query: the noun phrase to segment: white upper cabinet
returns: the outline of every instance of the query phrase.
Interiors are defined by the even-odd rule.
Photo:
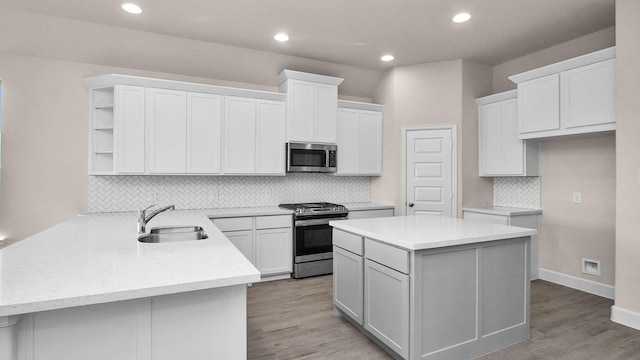
[[[226,97],[225,102],[225,137],[224,141],[225,147],[223,172],[229,174],[248,174],[253,172],[255,168],[255,123],[256,118],[255,99],[232,97]]]
[[[225,149],[223,172],[227,174],[285,175],[284,150],[285,118],[285,103],[280,101],[262,100],[227,96],[225,100],[225,135],[224,139]]]
[[[285,175],[285,137],[286,115],[285,94],[215,86],[113,74],[82,79],[85,86],[90,89],[90,138],[89,171],[91,175],[144,174],[200,174]]]
[[[255,173],[269,175],[285,175],[285,132],[286,106],[285,102],[280,101],[262,100],[256,100],[256,108],[257,112],[256,123],[256,164]]]
[[[148,173],[153,174],[186,173],[187,107],[187,99],[186,92],[162,89],[147,88],[146,93],[146,101],[145,112],[148,146],[147,153]]]
[[[317,142],[324,143],[336,143],[337,135],[337,87],[344,79],[288,70],[284,70],[278,77],[279,92],[287,93],[287,141]]]
[[[479,122],[479,176],[539,176],[539,154],[537,141],[531,140],[518,140],[518,107],[516,90],[505,92],[477,99]]]
[[[89,136],[90,146],[89,171],[90,175],[138,174],[143,174],[145,170],[145,126],[144,121],[145,107],[145,91],[143,87],[120,85],[92,88],[90,94],[90,132]]]
[[[220,173],[220,148],[222,108],[222,97],[218,95],[186,92],[173,90],[146,88],[146,105],[145,110],[147,137],[147,174],[215,174]]]
[[[197,93],[187,93],[187,140],[186,163],[186,172],[196,174],[215,174],[220,173],[221,168],[220,164],[221,138],[222,110],[222,96],[218,95]]]
[[[382,171],[382,105],[344,101],[339,101],[338,116],[338,152],[337,175],[349,175],[380,176]]]
[[[615,48],[609,48],[509,77],[509,79],[518,84],[518,117],[519,139],[525,139],[552,137],[608,131],[615,131]]]

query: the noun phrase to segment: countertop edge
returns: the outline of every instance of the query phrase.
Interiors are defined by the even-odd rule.
[[[259,272],[254,273],[209,281],[203,281],[195,283],[180,284],[161,286],[150,288],[127,290],[112,293],[92,294],[68,298],[53,299],[21,304],[16,304],[0,306],[0,316],[9,316],[20,315],[38,312],[62,309],[75,307],[101,304],[113,302],[133,300],[174,294],[232,286],[243,285],[260,281],[261,277]]]
[[[521,231],[505,234],[497,234],[482,236],[465,237],[457,239],[452,239],[426,243],[417,245],[393,239],[387,236],[379,234],[337,222],[331,222],[330,225],[338,229],[352,233],[393,246],[410,251],[416,251],[441,248],[452,246],[463,245],[509,239],[536,235],[537,231],[533,229],[520,228]]]
[[[508,216],[516,216],[533,215],[542,214],[542,209],[517,208],[515,207],[496,207],[498,208],[490,207],[463,207],[463,211],[486,214]]]

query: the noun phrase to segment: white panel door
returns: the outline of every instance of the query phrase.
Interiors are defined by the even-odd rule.
[[[227,238],[251,263],[255,265],[255,261],[253,245],[253,230],[241,230],[243,231],[238,231],[222,232]]]
[[[226,96],[225,101],[225,120],[224,125],[225,139],[224,165],[223,172],[226,174],[245,174],[254,173],[255,169],[256,129],[256,99]]]
[[[357,174],[359,171],[360,155],[360,111],[355,109],[341,108],[338,111],[338,147],[337,170],[338,174]]]
[[[115,172],[121,174],[142,174],[145,170],[145,89],[142,87],[118,85],[115,89],[116,94],[114,107],[116,112],[114,126],[116,133],[115,148],[116,153]]]
[[[281,228],[275,229],[256,230],[255,234],[255,266],[260,271],[262,276],[268,275],[288,273],[292,271],[293,256],[292,243],[292,228]]]
[[[165,174],[178,173],[186,173],[186,92],[170,90],[146,88],[146,119],[148,146],[148,172]]]
[[[257,100],[256,133],[256,165],[255,172],[260,174],[285,175],[285,118],[286,104],[280,101]]]
[[[370,111],[362,111],[360,117],[360,142],[359,146],[360,162],[360,174],[369,175],[380,175],[382,172],[382,113]]]
[[[560,128],[560,88],[559,73],[550,75],[523,82],[519,84],[517,89],[518,99],[518,123],[519,133],[524,133],[551,130],[555,130]]]
[[[561,73],[561,96],[563,126],[567,128],[611,123],[615,123],[615,59],[608,60],[584,66]]]
[[[494,103],[480,106],[479,111],[479,120],[480,168],[480,175],[501,174],[501,156],[502,158],[501,147],[502,132],[501,125],[501,107],[500,103]],[[517,138],[517,133],[513,136]]]
[[[518,140],[517,107],[517,99],[511,99],[500,102],[500,119],[501,127],[499,143],[501,147],[499,159],[501,160],[501,170],[500,174],[509,175],[520,175],[524,174],[524,140]]]
[[[222,115],[222,96],[218,95],[195,93],[187,93],[187,173],[215,174],[220,172],[221,131]]]
[[[409,348],[409,305],[410,299],[409,276],[393,269],[379,264],[366,258],[364,264],[364,328],[381,341],[406,359],[408,358]]]
[[[313,141],[313,129],[312,120],[315,114],[314,87],[312,83],[294,80],[288,80],[287,121],[287,136],[288,140],[303,141]]]
[[[338,95],[337,86],[333,85],[319,84],[315,84],[315,97],[314,136],[313,140],[317,142],[336,143],[337,131],[337,99]]]
[[[364,312],[363,308],[364,304],[363,295],[364,297],[364,261],[362,256],[358,255],[334,245],[333,250],[333,266],[334,268],[333,283],[334,305],[354,320],[360,325],[364,324],[363,316]]]
[[[454,128],[440,129],[419,129],[406,131],[406,162],[405,166],[406,192],[405,196],[406,202],[405,215],[429,214],[455,217],[455,207],[454,185],[456,173],[454,151]]]

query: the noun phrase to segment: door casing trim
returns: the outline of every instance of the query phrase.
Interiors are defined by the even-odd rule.
[[[458,164],[457,151],[458,144],[457,133],[457,125],[452,124],[450,125],[424,126],[414,126],[402,127],[402,152],[401,193],[401,202],[402,206],[400,210],[400,215],[403,216],[407,214],[407,203],[406,194],[407,188],[406,170],[407,153],[406,155],[407,138],[408,132],[412,131],[433,130],[450,130],[452,137],[452,189],[453,193],[452,206],[452,217],[457,218],[458,216]]]

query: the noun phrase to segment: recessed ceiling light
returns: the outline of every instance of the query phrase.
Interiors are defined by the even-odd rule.
[[[394,59],[394,56],[390,55],[385,55],[381,57],[381,60],[386,62],[391,61]]]
[[[143,11],[142,10],[138,5],[131,3],[126,3],[122,5],[122,9],[127,12],[133,14],[139,14]]]
[[[289,36],[283,33],[279,33],[274,36],[274,39],[280,42],[284,42],[289,40]]]
[[[452,20],[453,22],[460,23],[468,21],[471,17],[471,15],[467,13],[460,13],[456,15],[455,15]]]

